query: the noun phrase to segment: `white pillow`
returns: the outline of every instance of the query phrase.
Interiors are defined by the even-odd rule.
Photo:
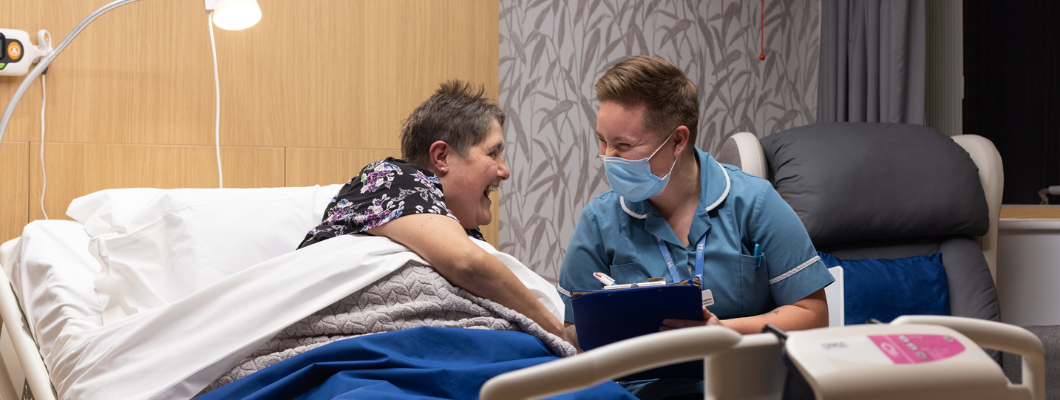
[[[105,194],[96,193],[73,201],[69,215],[92,227],[89,250],[102,266],[101,277],[94,282],[103,312],[104,325],[127,316],[178,300],[208,285],[260,262],[295,250],[308,231],[320,223],[325,208],[342,185],[332,185],[324,187],[245,189],[183,189],[159,190],[148,200],[142,202],[145,192],[139,189],[123,193],[115,191]]]
[[[153,198],[164,192],[164,189],[148,188],[123,188],[102,190],[74,199],[70,204],[67,211],[67,215],[83,224],[89,236],[97,236],[107,232],[117,223],[130,214],[137,211]]]

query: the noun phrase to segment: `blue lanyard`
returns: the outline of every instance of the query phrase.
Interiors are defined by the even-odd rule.
[[[681,276],[675,265],[664,241],[656,236],[656,240],[663,257],[671,276],[672,282],[677,282],[681,280]],[[702,279],[704,256],[704,249],[706,236],[705,234],[697,243],[696,247],[695,276],[700,276]]]

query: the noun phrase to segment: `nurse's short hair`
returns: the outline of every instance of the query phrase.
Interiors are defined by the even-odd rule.
[[[462,156],[467,156],[469,149],[484,140],[490,131],[492,121],[496,120],[502,128],[505,120],[504,112],[485,95],[485,89],[481,85],[476,87],[470,83],[457,80],[450,80],[441,84],[438,90],[421,104],[403,121],[400,131],[402,157],[407,161],[428,168],[430,164],[429,156],[430,146],[437,141],[443,141]]]
[[[642,123],[644,128],[650,130],[663,137],[668,136],[672,130],[681,125],[686,126],[690,132],[690,142],[694,143],[697,136],[699,106],[697,88],[678,67],[663,59],[649,56],[634,56],[618,63],[609,69],[594,85],[599,102],[613,101],[626,106],[646,106]]]

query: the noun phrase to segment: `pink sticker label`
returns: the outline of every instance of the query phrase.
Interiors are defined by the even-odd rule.
[[[898,334],[896,335],[868,335],[869,339],[889,358],[896,364],[915,364],[940,360],[954,356],[964,351],[965,347],[953,337],[944,335],[924,335],[916,334],[906,335]]]

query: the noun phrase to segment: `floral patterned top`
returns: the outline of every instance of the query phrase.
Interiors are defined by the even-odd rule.
[[[423,213],[432,213],[456,218],[446,206],[440,180],[430,171],[404,160],[390,157],[368,164],[360,173],[343,186],[327,207],[321,224],[308,232],[298,249],[330,238],[346,234],[363,233],[404,215]],[[465,231],[473,238],[485,241],[478,228]]]

